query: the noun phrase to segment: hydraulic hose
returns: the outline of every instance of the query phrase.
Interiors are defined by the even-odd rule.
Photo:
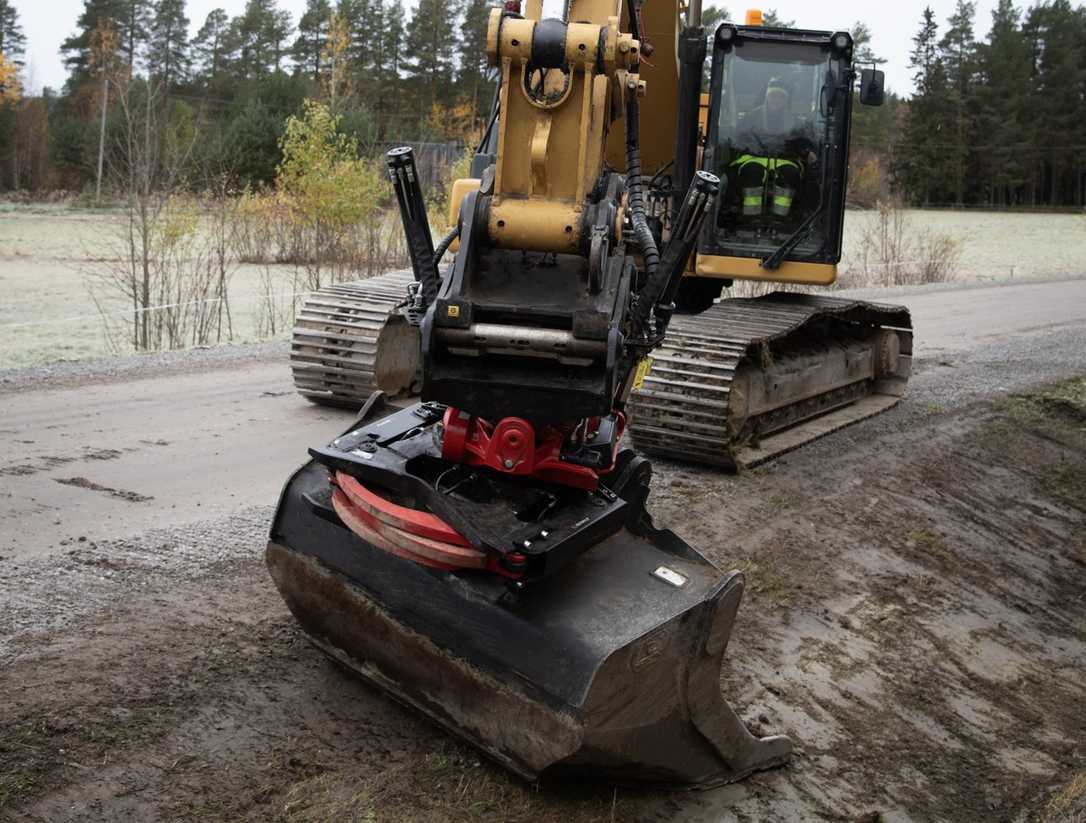
[[[648,280],[652,280],[658,266],[660,257],[656,242],[646,218],[642,176],[639,140],[639,105],[636,88],[629,91],[626,109],[625,150],[626,170],[627,206],[635,241],[641,251]]]
[[[442,258],[452,243],[460,235],[460,227],[458,224],[444,236],[439,243],[434,252],[434,256],[435,264],[440,264]]]
[[[633,326],[635,334],[642,335],[649,331],[650,315],[655,312],[655,333],[657,337],[664,335],[674,309],[673,303],[687,262],[693,250],[705,219],[711,209],[719,189],[720,179],[708,172],[698,171],[693,178],[673,224],[671,236],[660,264],[655,272],[648,276],[638,296],[638,300],[633,315]]]

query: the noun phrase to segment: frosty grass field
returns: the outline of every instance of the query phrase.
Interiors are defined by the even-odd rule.
[[[113,354],[103,331],[102,312],[122,317],[126,308],[119,298],[97,291],[98,306],[92,296],[92,273],[102,267],[101,260],[110,254],[110,237],[116,235],[117,214],[72,209],[64,206],[35,207],[0,205],[0,369]],[[944,211],[909,211],[910,225],[949,233],[962,243],[962,255],[956,278],[963,280],[1047,277],[1083,273],[1083,260],[1086,256],[1086,219],[1083,215]],[[235,323],[235,343],[257,340],[256,321],[260,292],[260,266],[242,265],[231,280],[230,301]],[[873,213],[851,211],[846,220],[845,248],[841,271],[856,266],[857,243],[865,222],[873,219]],[[276,266],[284,290],[289,291],[291,282],[290,266]]]

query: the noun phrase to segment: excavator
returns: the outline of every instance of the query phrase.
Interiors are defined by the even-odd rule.
[[[272,579],[308,638],[331,658],[529,781],[558,774],[669,787],[712,787],[788,761],[792,746],[786,735],[754,735],[720,690],[721,669],[745,587],[741,571],[725,571],[648,514],[653,455],[730,467],[753,464],[892,405],[901,396],[910,368],[911,328],[906,309],[790,291],[718,301],[722,286],[736,279],[807,286],[832,284],[840,257],[851,113],[858,79],[860,103],[881,104],[882,72],[854,67],[849,33],[763,27],[758,12],[706,34],[699,0],[570,0],[561,19],[543,18],[541,0],[508,0],[489,17],[486,55],[500,81],[489,125],[473,159],[473,177],[453,183],[451,231],[435,246],[412,149],[388,151],[387,161],[413,270],[325,288],[309,297],[298,318],[291,354],[297,387],[308,398],[358,410],[351,427],[310,454],[282,491],[265,556]]]

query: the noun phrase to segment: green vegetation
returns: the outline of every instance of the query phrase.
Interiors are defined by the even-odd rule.
[[[101,146],[104,191],[111,190],[116,151],[125,138],[124,99],[130,88],[143,85],[153,90],[160,121],[182,116],[192,119],[194,134],[183,181],[198,190],[209,177],[229,171],[237,188],[258,188],[273,183],[283,158],[281,144],[289,117],[302,116],[305,99],[322,100],[361,156],[377,156],[389,141],[472,143],[484,128],[495,86],[486,68],[485,45],[487,20],[496,0],[460,0],[451,4],[422,0],[409,16],[400,0],[310,0],[298,21],[273,0],[249,0],[236,18],[216,8],[191,33],[186,0],[85,0],[73,32],[61,45],[69,76],[63,90],[45,89],[40,96],[17,101],[10,92],[12,68],[22,68],[27,44],[11,0],[0,0],[0,171],[0,190],[83,190],[96,187]]]
[[[1074,823],[1086,817],[1086,771],[1080,771],[1068,783],[1052,794],[1038,819],[1044,823]]]
[[[495,84],[486,67],[485,38],[488,15],[499,0],[421,0],[409,16],[402,0],[309,0],[297,21],[274,0],[250,0],[235,18],[216,8],[191,27],[185,0],[87,0],[62,48],[69,74],[65,88],[16,101],[9,74],[24,65],[27,44],[11,0],[0,2],[0,189],[81,191],[96,181],[101,113],[105,109],[108,147],[118,140],[117,85],[139,78],[163,86],[163,105],[189,109],[199,135],[192,151],[193,170],[230,168],[242,186],[270,185],[281,161],[280,142],[288,116],[300,114],[305,98],[322,98],[363,153],[372,155],[388,141],[470,143],[482,131]],[[890,93],[884,107],[855,107],[850,201],[868,207],[895,194],[917,205],[1076,207],[1086,206],[1086,149],[1081,124],[1086,118],[1086,8],[1066,0],[1039,2],[1023,11],[1010,0],[998,0],[986,39],[977,39],[973,0],[960,0],[943,27],[928,7],[912,43],[913,90],[909,101]],[[852,26],[857,64],[868,66],[885,62],[871,51],[871,30],[859,20]],[[703,16],[708,29],[734,16],[722,7],[707,6]],[[765,15],[765,25],[790,25],[771,8]]]
[[[750,559],[742,567],[743,574],[747,577],[747,587],[750,591],[767,597],[777,605],[786,605],[791,601],[793,593],[792,588],[788,579],[773,561],[764,558],[761,562]]]
[[[1086,6],[1073,7],[1068,0],[1039,3],[1023,13],[1009,0],[998,0],[986,42],[976,40],[974,32],[975,2],[960,0],[941,37],[933,11],[925,7],[920,27],[913,40],[914,97],[907,103],[901,139],[892,141],[895,184],[912,203],[920,205],[958,205],[1080,207],[1086,204],[1086,140],[1081,125],[1086,115],[1086,98],[1081,94],[1086,77]]]
[[[928,555],[946,560],[952,560],[954,556],[947,546],[942,537],[925,530],[911,530],[905,534],[906,543],[918,548]]]
[[[1006,405],[1011,416],[1023,421],[1036,420],[1046,416],[1061,418],[1074,425],[1086,426],[1086,377],[1077,377],[1028,394],[1013,394],[1008,397]]]

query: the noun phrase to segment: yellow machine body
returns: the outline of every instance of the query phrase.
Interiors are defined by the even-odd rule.
[[[605,141],[612,122],[621,113],[624,88],[637,87],[641,79],[630,70],[638,63],[640,43],[619,29],[621,0],[573,0],[568,13],[569,24],[564,45],[566,68],[542,71],[529,66],[540,24],[538,4],[529,4],[525,19],[503,16],[501,9],[492,10],[488,31],[488,61],[501,72],[496,172],[486,231],[492,244],[500,248],[575,254],[582,249],[581,220],[588,193],[603,168]]]
[[[596,180],[603,163],[624,172],[622,88],[633,83],[648,91],[642,102],[641,149],[643,173],[651,176],[674,157],[679,66],[677,50],[682,23],[679,4],[645,3],[640,16],[645,47],[622,30],[628,27],[625,3],[620,0],[574,0],[567,17],[571,23],[565,49],[569,72],[551,72],[543,82],[543,100],[527,92],[533,78],[527,76],[535,30],[541,15],[540,1],[526,2],[524,20],[503,19],[500,8],[492,11],[488,32],[488,59],[502,73],[495,194],[486,229],[492,243],[503,248],[574,253],[584,248],[580,222],[590,181]],[[741,279],[818,286],[831,285],[836,279],[837,265],[787,261],[774,271],[762,268],[756,258],[693,253],[686,275],[726,280]],[[464,195],[480,186],[476,178],[455,181],[451,191],[449,222],[454,225]],[[699,118],[701,140],[708,131],[709,94],[702,94]],[[747,24],[761,25],[761,11],[747,10]],[[630,71],[645,49],[653,52],[640,61],[638,75]],[[604,32],[604,54],[598,55],[601,28]]]

